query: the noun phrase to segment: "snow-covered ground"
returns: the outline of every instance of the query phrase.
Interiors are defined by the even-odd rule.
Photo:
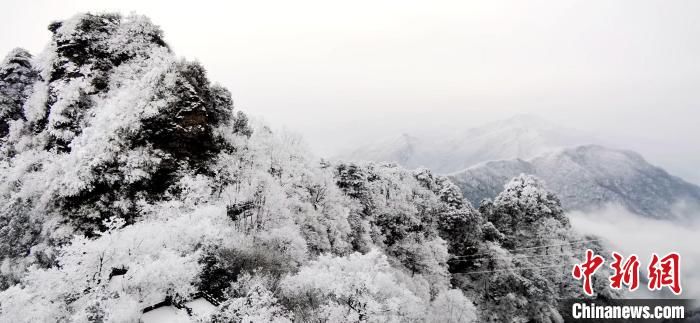
[[[184,305],[192,309],[193,315],[203,317],[205,317],[213,313],[216,309],[216,307],[205,299],[201,297],[193,300]]]
[[[144,323],[188,323],[193,322],[185,310],[180,310],[172,306],[165,306],[150,311],[145,313],[141,316],[141,321]]]
[[[173,306],[165,306],[155,309],[143,314],[141,317],[141,323],[186,323],[195,322],[197,317],[206,317],[213,313],[217,308],[205,299],[200,297],[186,303],[184,305],[192,310],[192,316],[188,316],[186,309],[179,309]]]

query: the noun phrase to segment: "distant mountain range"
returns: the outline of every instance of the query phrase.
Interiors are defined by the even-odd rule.
[[[461,188],[465,197],[477,206],[484,198],[494,198],[503,188],[503,184],[513,177],[522,173],[535,175],[544,180],[548,188],[557,194],[566,209],[577,210],[589,210],[611,203],[617,203],[636,213],[656,218],[667,218],[675,216],[673,210],[678,202],[700,204],[700,187],[669,174],[664,170],[645,161],[639,154],[629,151],[611,149],[594,145],[586,145],[550,153],[528,160],[517,159],[487,162],[451,175],[451,180]]]
[[[567,210],[591,210],[609,203],[617,203],[636,213],[655,218],[670,218],[675,216],[674,208],[681,203],[688,205],[700,205],[700,187],[671,175],[664,170],[648,163],[644,158],[635,152],[605,148],[597,140],[582,132],[564,128],[535,116],[523,115],[454,133],[429,136],[416,136],[404,135],[396,139],[382,142],[342,155],[343,159],[394,162],[409,168],[426,167],[436,172],[450,174],[450,178],[461,188],[465,197],[475,205],[479,205],[482,199],[493,198],[502,191],[504,183],[522,173],[535,175],[544,180],[548,188],[558,195]]]
[[[560,148],[600,142],[591,136],[580,131],[564,128],[534,115],[519,115],[511,118],[486,124],[482,126],[448,133],[440,133],[422,136],[406,134],[378,142],[340,155],[339,160],[364,160],[380,162],[388,161],[398,163],[407,168],[425,167],[439,173],[450,173],[460,171],[485,161],[520,158],[529,159]]]

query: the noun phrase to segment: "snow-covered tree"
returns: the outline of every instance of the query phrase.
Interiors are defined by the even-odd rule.
[[[293,315],[285,308],[281,304],[273,292],[268,289],[269,279],[256,273],[255,275],[245,274],[236,283],[232,284],[229,294],[229,299],[220,305],[220,311],[214,314],[210,321],[223,323],[232,322],[244,322],[248,323],[261,322],[271,322],[275,323],[292,322]]]
[[[335,168],[337,185],[355,202],[348,218],[354,233],[353,246],[359,251],[364,251],[364,246],[373,245],[381,246],[385,252],[410,270],[413,275],[422,275],[431,281],[433,297],[449,284],[449,275],[447,271],[448,249],[452,248],[454,252],[469,248],[478,235],[479,218],[469,204],[458,198],[459,190],[443,178],[435,177],[425,170],[410,171],[391,165],[339,163]]]
[[[505,185],[504,190],[496,198],[493,203],[493,210],[488,211],[490,220],[498,230],[510,237],[506,244],[511,246],[516,244],[514,240],[521,236],[527,238],[534,236],[537,226],[550,217],[565,227],[569,227],[568,219],[564,216],[564,212],[558,199],[554,194],[546,190],[543,183],[534,176],[523,174],[513,179]]]
[[[469,299],[464,296],[459,290],[452,289],[443,292],[437,296],[433,302],[430,305],[429,311],[426,316],[426,321],[435,322],[455,323],[478,322],[477,310]]]
[[[282,281],[280,286],[288,307],[294,309],[295,318],[304,321],[333,321],[356,322],[362,321],[381,322],[416,320],[422,316],[425,306],[421,298],[403,284],[399,273],[392,269],[386,257],[376,250],[363,255],[358,253],[343,257],[322,256],[301,269],[297,274],[289,276]]]
[[[480,208],[480,212],[487,221],[482,227],[483,241],[479,246],[477,252],[461,260],[463,275],[456,275],[457,283],[470,298],[478,300],[482,319],[490,322],[521,321],[555,322],[562,321],[558,310],[558,302],[562,299],[582,297],[581,291],[572,287],[577,285],[571,278],[570,271],[573,265],[591,243],[578,243],[586,239],[573,232],[556,196],[547,190],[540,180],[532,176],[520,175],[509,182],[493,202],[485,201]],[[602,293],[610,295],[609,290],[604,286],[599,286]]]
[[[448,242],[449,250],[451,254],[458,255],[462,255],[474,250],[482,235],[481,228],[483,224],[482,217],[463,196],[459,188],[447,178],[442,176],[436,176],[426,169],[419,169],[415,171],[415,176],[422,186],[427,188],[434,192],[441,202],[434,211],[437,218],[437,228],[441,237]]]
[[[9,133],[9,128],[12,122],[23,118],[22,106],[31,92],[34,83],[37,77],[37,73],[32,66],[32,55],[25,50],[20,48],[15,48],[6,56],[0,64],[0,145],[2,145],[2,140]]]

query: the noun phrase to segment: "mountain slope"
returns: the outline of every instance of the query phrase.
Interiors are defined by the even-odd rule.
[[[610,203],[619,203],[635,213],[657,218],[668,218],[673,216],[674,203],[681,202],[695,204],[700,202],[700,187],[686,182],[647,162],[638,154],[628,151],[610,149],[593,145],[586,145],[550,153],[528,160],[517,159],[487,162],[451,175],[451,180],[461,188],[465,197],[473,203],[477,204],[483,199],[495,197],[509,179],[522,173],[536,175],[545,181],[547,187],[553,191],[561,200],[564,207],[571,210],[589,210]]]
[[[318,161],[293,136],[280,135],[263,124],[249,123],[244,114],[235,114],[229,91],[209,82],[203,66],[177,58],[164,41],[160,29],[143,16],[110,14],[82,14],[51,24],[52,38],[44,52],[35,57],[22,50],[13,51],[0,67],[0,111],[2,115],[0,142],[0,322],[140,322],[146,309],[169,302],[178,307],[203,293],[220,305],[210,317],[190,318],[198,322],[302,322],[551,321],[558,316],[558,300],[582,296],[580,289],[563,290],[556,286],[576,284],[557,270],[518,270],[555,263],[528,257],[521,258],[507,249],[517,245],[579,244],[583,237],[573,232],[557,200],[535,177],[517,177],[484,214],[470,206],[454,183],[425,169],[411,171],[397,166]],[[466,276],[461,272],[495,270],[493,275]],[[616,293],[603,285],[595,290],[608,297]],[[563,264],[571,266],[576,256],[572,248]]]
[[[304,276],[290,278],[324,253],[331,265],[346,262],[345,257],[361,251],[359,274],[374,264],[384,293],[362,293],[383,309],[399,297],[410,309],[361,314],[381,321],[409,313],[412,308],[417,321],[431,305],[431,296],[449,292],[448,247],[464,245],[465,237],[440,237],[447,232],[466,232],[467,220],[480,221],[475,211],[448,180],[425,175],[421,179],[406,169],[367,166],[354,174],[341,189],[341,166],[321,164],[296,142],[277,134],[266,126],[249,124],[244,114],[235,114],[229,90],[209,82],[203,66],[177,58],[163,39],[162,31],[144,16],[109,14],[82,14],[49,25],[53,37],[44,51],[35,58],[21,50],[12,51],[0,66],[0,111],[2,115],[0,150],[0,322],[138,322],[143,309],[167,301],[190,299],[202,291],[229,301],[220,321],[256,321],[271,308],[280,308],[280,322],[296,309],[321,321],[346,321],[347,305],[356,301],[326,297],[314,302],[288,300],[283,309],[277,299],[297,293],[307,296]],[[242,286],[225,296],[232,284],[251,279],[255,282],[274,278],[274,285]],[[247,287],[268,299],[266,306],[251,308]],[[364,291],[379,290],[373,281],[363,281],[358,277],[347,285],[368,284]],[[408,290],[404,282],[410,264],[416,288]],[[465,306],[473,317],[474,309],[460,291],[452,290]],[[291,282],[282,295],[277,287],[284,277]],[[334,308],[335,318],[323,317],[326,308]],[[342,190],[358,187],[357,197]],[[450,218],[442,228],[434,219]],[[337,295],[345,290],[329,290],[328,294]],[[340,273],[328,279],[344,279]]]
[[[438,173],[449,173],[461,170],[485,161],[521,158],[531,158],[559,148],[597,142],[593,138],[575,130],[564,128],[532,115],[520,115],[508,119],[489,123],[479,127],[447,133],[418,136],[405,134],[401,136],[369,145],[341,155],[337,158],[348,160],[364,160],[380,162],[395,162],[407,168],[426,167]]]

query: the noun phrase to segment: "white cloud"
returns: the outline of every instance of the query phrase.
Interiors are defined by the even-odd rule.
[[[585,213],[581,212],[570,212],[569,216],[574,229],[583,234],[592,234],[606,239],[611,249],[627,256],[633,253],[640,257],[640,275],[646,277],[646,270],[652,253],[663,255],[675,251],[681,255],[681,282],[683,290],[682,298],[700,299],[700,211],[691,211],[698,221],[683,223],[652,219],[634,214],[619,206],[610,205],[598,211]],[[635,297],[653,296],[660,297],[669,297],[669,294],[661,295],[657,292],[650,295],[644,285],[640,287]],[[610,255],[606,255],[607,267],[609,264]]]

